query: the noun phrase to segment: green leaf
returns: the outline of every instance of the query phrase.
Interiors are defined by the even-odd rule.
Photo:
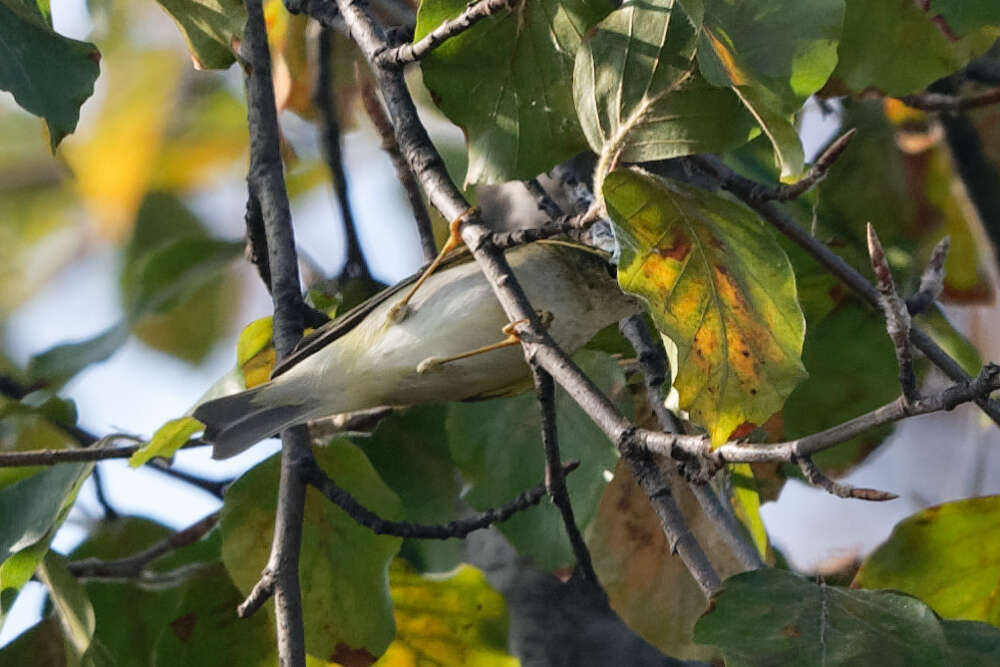
[[[767,559],[768,543],[767,533],[760,512],[761,498],[751,465],[745,463],[729,465],[729,472],[733,482],[732,501],[736,515],[746,528],[756,547],[762,559]]]
[[[239,0],[156,0],[174,20],[185,37],[194,64],[197,69],[226,69],[235,61],[234,40],[240,40],[246,19],[245,5]]]
[[[826,82],[837,63],[837,45],[844,17],[845,0],[706,0],[704,17],[698,37],[698,62],[705,79],[715,86],[751,86],[763,88],[773,97],[773,112],[786,115],[797,112],[808,96],[819,90]]]
[[[0,558],[4,559],[0,567],[0,625],[23,586],[28,580],[47,551],[55,532],[65,519],[75,500],[80,487],[93,468],[91,464],[67,464],[51,467],[0,489]]]
[[[425,667],[460,665],[475,665],[481,667],[518,667],[519,661],[507,653],[507,610],[503,597],[491,587],[480,570],[465,564],[445,576],[426,576],[416,572],[397,559],[390,570],[391,591],[398,631],[396,639],[376,665],[421,665]]]
[[[67,432],[36,409],[29,408],[22,403],[1,397],[0,399],[0,450],[7,452],[36,450],[41,449],[63,449],[79,444]],[[0,489],[48,468],[44,466],[19,466],[0,468]]]
[[[800,109],[806,98],[823,87],[837,63],[837,46],[844,15],[844,0],[814,0],[808,3],[797,0],[754,0],[748,1],[706,0],[705,17],[699,32],[697,58],[702,74],[711,85],[731,88],[754,117],[772,144],[783,182],[802,176],[804,156],[797,132],[788,118]]]
[[[777,103],[770,91],[758,86],[749,85],[745,86],[733,86],[732,90],[755,119],[772,146],[776,163],[780,169],[780,181],[791,182],[801,177],[804,169],[804,152],[795,127],[789,118],[776,109]]]
[[[221,242],[211,240],[202,222],[175,195],[153,191],[145,196],[137,214],[133,234],[124,252],[124,260],[120,276],[122,298],[133,321],[133,332],[142,340],[153,347],[192,362],[198,362],[210,351],[234,314],[236,304],[225,281],[218,280],[228,266],[224,258],[227,253],[225,249],[220,250],[223,259],[216,262],[209,247],[192,250],[193,238],[209,244]],[[161,304],[137,304],[145,284],[151,281],[162,281],[151,289],[162,292],[165,288],[178,290],[175,295],[150,298],[166,300]],[[190,251],[194,254],[179,261],[176,255]],[[174,258],[168,258],[171,246],[177,246]],[[157,277],[156,271],[161,271],[165,274]]]
[[[852,590],[815,583],[788,571],[765,569],[732,576],[713,597],[710,609],[695,626],[695,641],[714,644],[722,648],[728,667],[786,665],[852,665],[895,664],[913,666],[934,666],[952,664],[976,664],[954,660],[956,656],[972,654],[986,646],[1000,647],[1000,632],[988,626],[972,628],[941,621],[930,608],[915,598],[889,591]],[[975,641],[972,648],[964,642]]]
[[[941,16],[952,33],[959,37],[985,26],[995,26],[1000,25],[1000,5],[993,0],[931,0],[928,12],[931,16]]]
[[[58,621],[53,617],[48,617],[26,631],[0,650],[0,663],[7,665],[43,665],[47,667],[68,667],[64,643]]]
[[[314,490],[309,490],[306,500],[300,566],[307,651],[314,656],[332,656],[339,650],[363,650],[375,655],[382,654],[393,638],[395,630],[389,593],[388,570],[389,562],[399,549],[401,539],[376,535],[360,525]],[[269,559],[275,516],[279,458],[275,456],[252,469],[235,482],[226,493],[221,517],[222,559],[238,588],[246,595],[252,589]],[[398,519],[403,512],[399,500],[378,476],[362,452],[350,442],[338,440],[316,451],[317,460],[327,473],[366,507],[387,519]]]
[[[243,243],[193,237],[177,239],[149,253],[137,266],[132,289],[126,295],[126,311],[134,319],[144,315],[166,312],[176,306],[199,289],[218,277],[221,271],[243,252]]]
[[[272,624],[265,614],[259,613],[248,619],[241,619],[234,611],[246,596],[233,585],[221,563],[205,566],[181,587],[179,598],[166,626],[156,642],[150,665],[209,665],[230,664],[243,666],[262,667],[277,664]],[[148,614],[156,614],[155,609],[149,609],[157,598],[153,597],[145,606]],[[331,590],[324,590],[325,595],[331,595]]]
[[[462,485],[458,469],[451,458],[445,426],[447,408],[443,406],[413,407],[394,414],[381,421],[371,438],[358,438],[356,443],[370,460],[377,473],[400,498],[404,520],[424,524],[445,524],[457,518]],[[456,540],[414,540],[403,543],[402,554],[422,570],[440,572],[450,570],[458,565],[462,558],[462,545]]]
[[[478,511],[504,504],[544,479],[544,459],[538,403],[533,392],[513,398],[474,403],[450,404],[447,421],[448,441],[452,458],[461,470],[467,489],[464,499]],[[567,394],[559,387],[556,396],[557,428],[562,460],[580,460],[580,467],[566,478],[577,525],[583,530],[590,523],[617,459],[616,449]],[[572,564],[574,560],[560,514],[549,501],[543,500],[541,505],[520,513],[497,527],[522,554],[529,556],[542,569],[554,569]],[[614,361],[601,353],[581,352],[575,358],[582,368],[618,405],[623,412],[628,411],[628,398],[623,374]]]
[[[64,37],[54,32],[35,4],[17,0],[1,0],[0,5],[0,62],[6,63],[0,70],[0,89],[11,92],[20,107],[46,120],[49,131],[50,144],[53,152],[64,136],[76,130],[80,107],[93,93],[94,83],[99,73],[100,54],[94,45]]]
[[[577,52],[573,76],[574,99],[581,126],[592,149],[607,160],[644,161],[669,158],[700,152],[721,151],[736,147],[749,139],[755,127],[754,120],[731,91],[710,86],[696,71],[693,60],[697,34],[689,19],[676,8],[672,0],[658,0],[652,3],[629,3],[614,12],[598,25],[596,33]]]
[[[107,330],[89,339],[76,342],[57,345],[31,358],[27,372],[32,382],[48,386],[61,385],[91,364],[106,360],[129,338],[129,325],[125,322],[120,322]]]
[[[945,618],[985,621],[1000,627],[1000,601],[995,597],[1000,580],[1000,496],[989,496],[946,503],[920,511],[897,524],[888,540],[864,560],[852,586],[866,588],[894,588],[920,598]]]
[[[617,169],[604,182],[604,197],[623,249],[618,274],[622,288],[645,299],[658,329],[678,347],[678,370],[674,386],[679,391],[680,407],[690,412],[693,420],[706,428],[715,444],[725,441],[738,427],[761,423],[781,408],[789,394],[806,375],[800,358],[804,333],[804,319],[796,298],[795,278],[789,260],[764,224],[748,209],[718,195],[633,170]]]
[[[920,9],[917,2],[897,2],[861,0],[847,0],[843,31],[838,50],[839,61],[833,76],[838,78],[851,90],[859,92],[875,87],[888,95],[899,96],[920,91],[934,81],[953,72],[987,50],[1000,34],[1000,27],[985,27],[958,40],[953,40],[932,19],[932,15]]]
[[[810,376],[791,393],[782,412],[785,438],[796,438],[826,429],[890,402],[899,396],[898,367],[882,315],[850,298],[826,317],[809,328],[806,336],[803,359]],[[891,425],[867,431],[859,436],[816,455],[813,459],[821,469],[830,474],[843,473],[866,458],[892,431]]]
[[[585,149],[586,143],[576,119],[571,85],[574,57],[586,32],[613,9],[606,0],[541,0],[517,3],[512,10],[498,13],[443,43],[420,63],[424,82],[445,115],[464,130],[468,145],[469,162],[465,183],[500,183],[515,179],[532,178]],[[428,0],[420,4],[414,40],[419,40],[447,19],[453,18],[466,9],[466,0]]]
[[[45,556],[37,571],[38,577],[48,590],[54,606],[55,614],[58,619],[68,646],[76,659],[82,658],[90,647],[95,631],[95,619],[94,610],[83,586],[67,569],[67,558],[50,551]]]
[[[151,459],[158,456],[167,458],[172,457],[175,452],[186,443],[193,434],[203,429],[205,425],[191,417],[184,417],[168,421],[155,432],[151,440],[146,443],[129,458],[129,465],[134,468],[143,465]]]

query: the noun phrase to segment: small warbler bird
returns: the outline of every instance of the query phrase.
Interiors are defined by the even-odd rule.
[[[195,408],[194,417],[206,425],[204,440],[214,443],[213,458],[229,458],[288,427],[331,415],[384,406],[397,406],[488,398],[513,394],[530,386],[530,373],[517,340],[486,279],[475,262],[459,259],[432,274],[417,290],[401,315],[397,295],[414,281],[409,280],[388,289],[304,338],[295,351],[276,366],[269,382],[240,393],[209,401]],[[601,329],[638,310],[638,302],[620,290],[604,258],[592,249],[560,241],[540,241],[512,249],[505,254],[512,269],[555,341],[569,354],[581,347]],[[509,338],[500,342],[502,330]]]

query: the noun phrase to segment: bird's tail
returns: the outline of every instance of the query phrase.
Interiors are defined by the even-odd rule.
[[[271,401],[264,395],[274,387],[269,383],[242,392],[209,401],[198,406],[192,415],[206,425],[203,439],[214,444],[213,459],[225,459],[236,455],[264,439],[274,435],[291,426],[305,422],[312,417],[313,406],[309,403],[286,403]]]

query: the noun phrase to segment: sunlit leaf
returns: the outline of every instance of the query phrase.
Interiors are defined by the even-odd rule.
[[[823,86],[837,63],[837,46],[844,15],[844,0],[783,1],[753,0],[749,2],[729,0],[705,0],[705,17],[700,29],[698,44],[698,64],[705,79],[715,86],[731,87],[757,121],[773,146],[783,181],[801,176],[804,159],[801,144],[789,117],[798,111],[807,97]]]
[[[273,319],[269,316],[254,321],[247,325],[240,334],[237,343],[237,366],[242,375],[246,388],[250,388],[262,384],[270,379],[275,360],[275,352],[272,339],[273,333]]]
[[[592,149],[611,158],[618,154],[623,161],[644,161],[733,148],[748,140],[755,125],[754,120],[731,91],[710,86],[697,72],[693,61],[697,34],[689,19],[675,7],[673,0],[660,0],[654,3],[629,3],[612,13],[597,26],[596,32],[577,52],[573,77],[574,99],[581,126]]]
[[[679,393],[681,408],[689,411],[693,420],[707,429],[714,443],[724,442],[739,426],[761,423],[782,407],[786,398],[805,375],[800,356],[804,332],[804,320],[796,298],[794,274],[785,254],[761,221],[747,209],[715,194],[632,170],[620,169],[610,174],[604,184],[604,196],[623,248],[618,277],[623,288],[644,298],[658,329],[678,346],[678,373],[674,385]]]
[[[864,561],[852,585],[864,588],[892,588],[917,596],[945,618],[985,621],[1000,627],[1000,602],[996,595],[1000,580],[1000,496],[989,496],[950,502],[920,511],[897,524],[888,540]]]
[[[469,162],[465,183],[500,183],[519,178],[532,178],[587,147],[574,110],[571,83],[574,57],[586,31],[613,9],[606,0],[542,0],[516,3],[510,12],[500,12],[443,43],[420,63],[424,81],[441,110],[467,134]],[[429,0],[420,4],[415,35],[415,41],[467,8],[465,0]]]
[[[83,586],[67,569],[67,558],[50,551],[46,555],[36,571],[37,575],[48,591],[65,638],[75,658],[82,658],[89,648],[95,632],[95,619],[94,610]]]
[[[397,637],[376,665],[383,667],[400,667],[417,664],[426,667],[461,665],[475,665],[479,667],[516,667],[521,663],[507,652],[507,613],[504,598],[490,586],[482,572],[466,564],[445,575],[420,575],[402,561],[395,560],[390,570],[390,583],[397,627]]]
[[[188,416],[168,421],[155,432],[151,440],[145,444],[129,458],[129,465],[133,467],[139,467],[155,457],[172,457],[175,452],[186,443],[193,434],[203,429],[204,425],[195,419]]]
[[[505,503],[543,480],[545,460],[541,442],[541,425],[537,400],[532,393],[516,397],[491,401],[450,405],[447,419],[448,441],[452,458],[461,470],[467,489],[464,499],[476,509],[483,510]],[[566,478],[578,527],[584,529],[591,520],[607,482],[607,473],[615,467],[617,450],[562,389],[557,389],[556,399],[558,439],[563,460],[577,459],[581,467]],[[517,514],[498,527],[522,554],[529,556],[542,568],[551,569],[571,565],[574,561],[559,512],[550,502]],[[614,361],[600,353],[582,352],[575,357],[587,374],[627,412],[629,402],[623,374]]]
[[[817,665],[821,664],[854,665],[880,664],[891,658],[894,664],[925,666],[988,663],[954,661],[957,656],[979,653],[979,658],[1000,648],[1000,631],[985,625],[976,629],[942,620],[920,600],[896,592],[852,590],[815,583],[791,572],[773,569],[763,569],[730,577],[713,597],[711,608],[697,623],[694,634],[697,641],[717,645],[723,650],[728,667],[740,667],[785,664]],[[974,639],[977,646],[969,647],[969,639]]]
[[[246,18],[244,3],[239,0],[156,0],[174,20],[185,37],[195,67],[199,69],[227,69],[235,60],[234,45],[241,37]]]
[[[728,465],[729,472],[732,483],[732,503],[735,514],[746,528],[762,559],[767,557],[768,549],[768,536],[760,512],[761,498],[751,465],[744,463]]]
[[[53,151],[64,137],[76,129],[80,106],[91,96],[99,70],[100,53],[93,44],[63,37],[52,30],[50,17],[43,16],[36,3],[19,0],[3,0],[0,4],[0,60],[5,66],[0,67],[0,90],[11,91],[16,102],[24,109],[46,120],[49,132],[50,144]]]
[[[299,571],[303,586],[303,604],[307,651],[315,656],[333,656],[339,651],[363,650],[377,656],[382,654],[393,638],[395,630],[389,593],[388,566],[402,542],[397,538],[374,535],[314,490],[309,490],[304,515],[302,551]],[[239,589],[246,595],[257,581],[268,560],[274,526],[279,464],[278,457],[273,457],[249,471],[233,484],[226,493],[221,520],[223,562]],[[365,506],[385,518],[398,519],[402,513],[400,501],[378,476],[362,452],[349,442],[338,440],[316,451],[317,459],[325,471]]]
[[[889,95],[898,96],[920,91],[934,81],[960,68],[974,57],[986,51],[1000,34],[1000,27],[985,27],[954,41],[933,19],[932,14],[922,10],[917,2],[896,2],[861,0],[846,0],[846,11],[842,35],[838,50],[839,62],[833,75],[854,91],[876,88]]]

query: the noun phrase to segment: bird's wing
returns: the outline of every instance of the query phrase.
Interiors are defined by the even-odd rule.
[[[421,275],[417,273],[378,293],[302,338],[292,353],[276,364],[272,373],[272,378],[279,376],[305,359],[311,356],[342,336],[359,324],[370,312],[386,301],[408,288]],[[464,248],[455,252],[440,265],[439,270],[452,265],[468,260],[471,254]]]

